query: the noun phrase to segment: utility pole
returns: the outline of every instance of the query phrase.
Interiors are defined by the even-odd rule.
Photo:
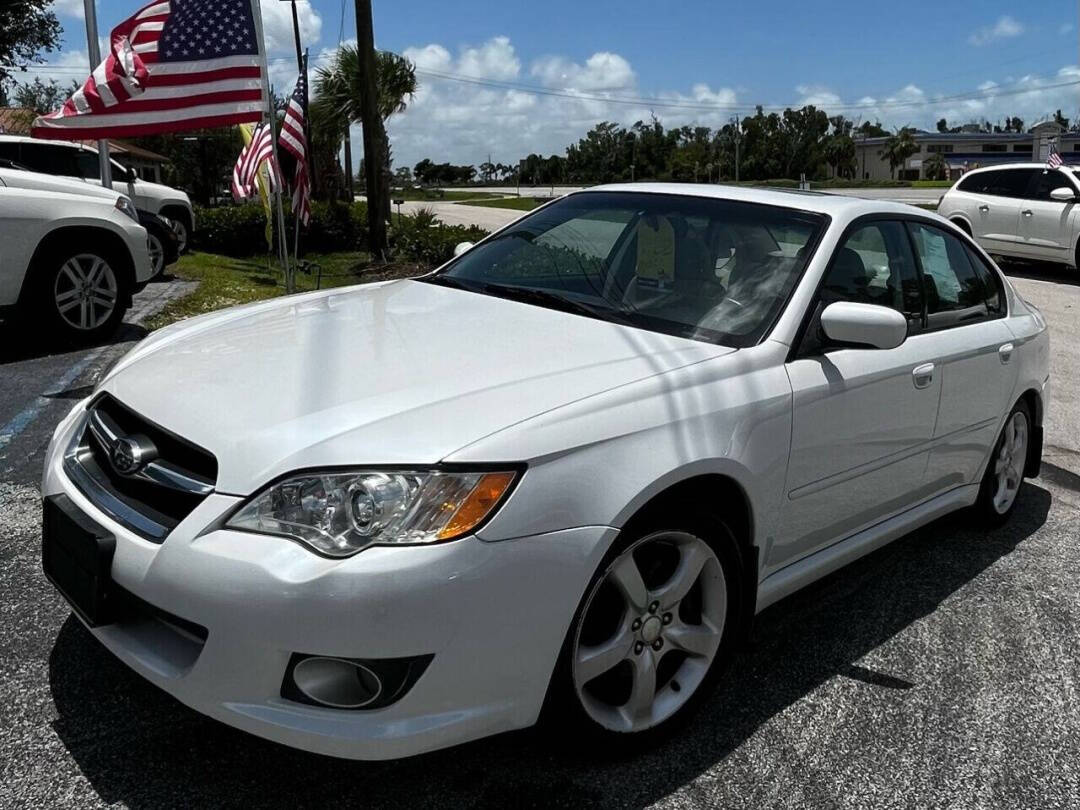
[[[367,193],[367,207],[369,231],[369,247],[373,260],[386,261],[388,246],[384,208],[388,210],[389,192],[384,176],[385,134],[377,103],[377,85],[371,0],[355,0],[357,39],[360,66],[361,120],[363,131],[365,177]]]
[[[95,0],[84,0],[84,6],[90,66],[90,72],[92,75],[101,62],[100,47],[98,36]],[[112,187],[108,140],[103,139],[98,141],[99,164],[100,178],[103,188],[111,189]]]

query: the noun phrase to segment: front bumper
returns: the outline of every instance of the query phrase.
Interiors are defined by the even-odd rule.
[[[207,629],[205,643],[158,621],[119,622],[89,630],[131,668],[193,709],[256,735],[309,751],[354,759],[396,759],[535,723],[559,652],[577,605],[614,531],[606,527],[587,527],[495,543],[473,537],[429,547],[374,547],[343,561],[324,559],[289,540],[222,529],[206,531],[239,503],[236,497],[212,494],[159,545],[139,538],[96,508],[62,473],[62,455],[75,421],[68,418],[58,430],[48,454],[42,488],[44,497],[61,494],[117,538],[110,576],[120,586],[152,606]],[[369,711],[322,709],[281,698],[282,681],[292,653],[372,659],[433,655],[433,660],[413,687],[393,705]]]

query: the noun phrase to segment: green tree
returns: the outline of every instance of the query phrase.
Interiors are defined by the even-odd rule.
[[[890,166],[890,177],[895,179],[895,171],[898,166],[902,166],[910,156],[918,152],[919,148],[912,135],[911,131],[906,128],[901,128],[887,139],[883,149],[879,150],[879,155],[887,160]]]
[[[47,84],[39,78],[35,78],[32,83],[16,84],[12,97],[16,106],[33,110],[41,115],[60,109],[73,92],[80,87],[76,80],[66,89],[55,80],[50,80]]]
[[[948,176],[948,169],[947,164],[942,154],[938,153],[933,153],[923,162],[923,167],[925,178],[929,180],[945,180]]]
[[[344,45],[339,48],[328,66],[318,68],[315,83],[316,96],[311,105],[311,134],[318,165],[320,156],[329,157],[334,165],[347,128],[361,120],[362,96],[363,85],[360,75],[360,54],[356,45]],[[392,116],[405,111],[417,88],[415,66],[405,57],[386,51],[376,53],[376,87],[378,112],[384,123]],[[380,157],[380,164],[389,181],[392,151],[388,143],[386,153]],[[388,221],[390,214],[390,203],[387,197],[384,206],[384,216]]]
[[[5,0],[0,6],[0,88],[9,89],[15,71],[25,70],[29,65],[44,62],[43,52],[52,52],[60,47],[61,26],[51,8],[53,0]]]
[[[936,128],[938,133],[948,133],[949,131],[947,119],[943,117],[937,121]]]

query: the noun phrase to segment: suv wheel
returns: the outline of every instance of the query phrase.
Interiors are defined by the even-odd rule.
[[[165,265],[165,250],[160,238],[152,229],[148,229],[148,250],[152,268],[152,279],[158,278],[163,272]]]
[[[47,258],[37,286],[38,307],[47,324],[69,341],[81,343],[91,343],[111,334],[121,322],[131,293],[125,286],[117,263],[107,250],[91,248],[76,252],[62,251]]]
[[[189,236],[189,227],[183,217],[170,218],[169,222],[178,239],[178,253],[183,254],[187,251]]]

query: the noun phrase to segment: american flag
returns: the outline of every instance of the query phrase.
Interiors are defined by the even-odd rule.
[[[296,159],[293,187],[292,210],[306,227],[310,219],[310,180],[307,155],[307,144],[305,134],[305,77],[301,74],[287,106],[279,137],[279,144]]]
[[[239,202],[257,193],[257,177],[259,169],[264,161],[268,161],[270,185],[272,189],[280,186],[280,180],[273,154],[273,137],[271,127],[265,123],[256,128],[249,143],[244,147],[234,167],[231,187],[234,198]]]
[[[139,136],[201,128],[225,126],[261,120],[265,105],[261,75],[261,53],[254,23],[251,0],[170,0],[150,3],[112,30],[109,54],[60,110],[36,119],[31,131],[34,137],[84,139]]]
[[[1049,146],[1049,152],[1047,160],[1047,165],[1052,169],[1060,168],[1064,162],[1058,150],[1056,142],[1051,142]]]

